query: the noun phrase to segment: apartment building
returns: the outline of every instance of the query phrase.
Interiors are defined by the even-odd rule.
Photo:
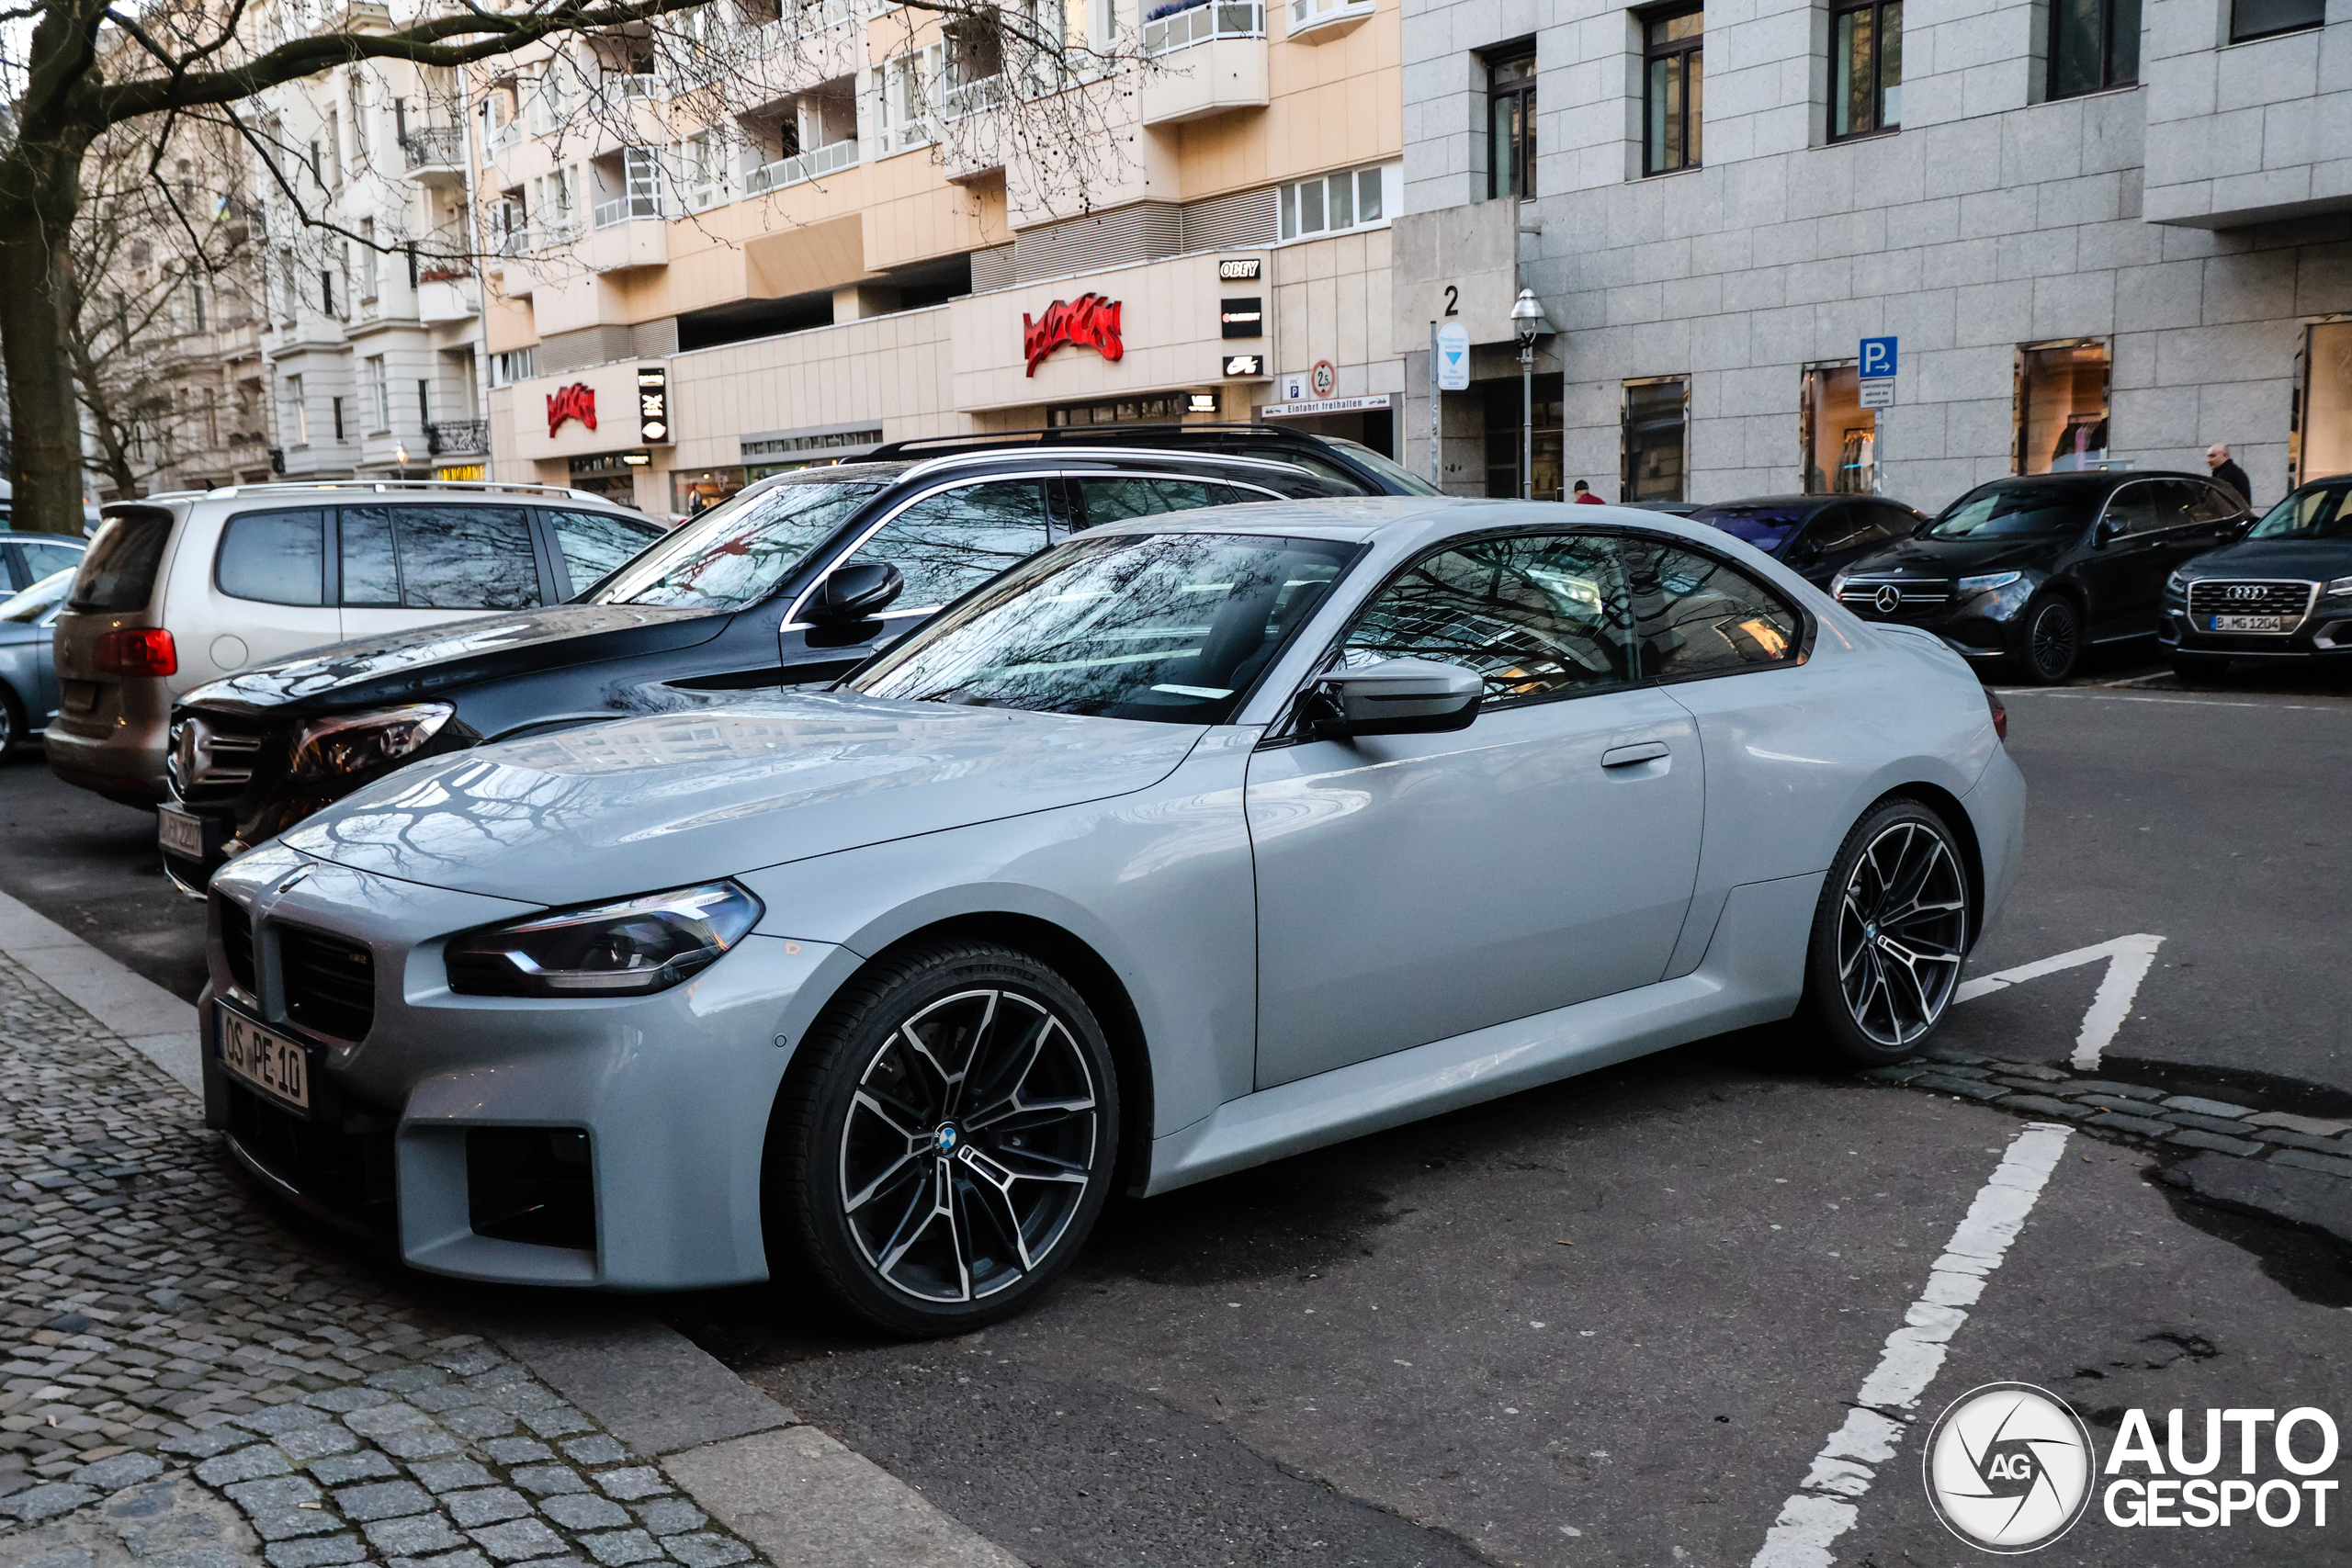
[[[1476,344],[1472,389],[1442,397],[1442,462],[1446,488],[1464,493],[1555,495],[1581,477],[1607,499],[1668,501],[1875,488],[1932,510],[1988,478],[2098,465],[2201,468],[2209,443],[2228,443],[2265,505],[2300,478],[2352,468],[2352,11],[2305,0],[1694,0],[1629,8],[1598,0],[1406,0],[1406,141],[1396,338],[1426,333],[1453,288]],[[1506,303],[1519,287],[1533,289],[1550,329],[1537,343],[1532,472],[1520,472],[1521,383]],[[1899,343],[1893,406],[1862,407],[1857,344],[1883,335]],[[1419,349],[1405,425],[1416,467],[1429,463],[1426,349]]]
[[[1136,421],[1283,418],[1391,449],[1405,363],[1391,337],[1389,222],[1403,195],[1399,0],[1105,0],[1008,8],[1009,24],[839,0],[801,8],[715,0],[673,22],[543,50],[474,82],[475,182],[492,263],[484,315],[497,477],[592,487],[660,515],[686,515],[761,475],[921,435]],[[1068,42],[1046,59],[1022,40],[1029,27]]]

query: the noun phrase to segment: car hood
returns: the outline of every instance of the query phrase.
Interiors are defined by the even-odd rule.
[[[684,714],[653,716],[502,742],[414,765],[363,788],[284,835],[283,843],[302,854],[412,882],[546,905],[569,905],[695,884],[780,863],[1129,793],[1165,778],[1205,732],[1205,728],[873,698],[849,694],[789,694]]]
[[[2243,540],[2194,558],[2184,569],[2190,577],[2222,575],[2303,578],[2324,582],[2352,572],[2352,538]]]
[[[540,610],[462,619],[329,645],[254,667],[193,689],[181,699],[184,705],[243,714],[332,711],[380,703],[412,701],[481,681],[693,646],[718,635],[731,618],[729,612],[621,605],[560,605]]]
[[[1949,577],[2042,565],[2065,547],[2063,537],[2038,536],[1951,541],[1907,538],[1854,561],[1844,570],[1850,575],[1891,575],[1922,577]]]

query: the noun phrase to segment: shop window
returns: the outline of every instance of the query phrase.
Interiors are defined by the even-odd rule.
[[[2233,0],[2231,42],[2235,43],[2278,33],[2321,27],[2324,20],[2324,0]]]
[[[2016,381],[2017,473],[2030,474],[2102,469],[2108,465],[2109,355],[2104,341],[2079,341],[2023,346],[2018,352]]]
[[[1804,372],[1801,415],[1804,468],[1804,488],[1806,494],[1866,494],[1875,491],[1875,412],[1860,408],[1859,371],[1852,364],[1812,367]]]
[[[1048,424],[1056,427],[1140,423],[1181,423],[1183,414],[1185,397],[1182,393],[1123,400],[1113,402],[1057,406],[1048,412]]]
[[[1695,8],[1645,17],[1645,175],[1655,175],[1699,166],[1702,160],[1703,59],[1703,9]]]
[[[1534,182],[1536,61],[1532,51],[1488,62],[1488,198],[1526,197],[1537,194]]]
[[[2298,403],[2293,482],[2352,471],[2352,319],[2313,323],[2307,330],[2301,368],[2301,394]]]
[[[1685,500],[1688,380],[1679,377],[1645,379],[1625,383],[1623,412],[1623,500],[1629,502]]]
[[[2057,99],[2137,83],[2142,0],[2052,0],[2048,97]],[[2246,0],[2253,5],[2266,0]]]
[[[1400,179],[1401,164],[1339,171],[1327,176],[1282,186],[1279,191],[1280,237],[1285,241],[1317,234],[1385,224],[1396,205],[1390,184]]]
[[[1512,500],[1521,496],[1520,461],[1521,451],[1522,389],[1519,378],[1511,377],[1480,383],[1486,394],[1487,496]],[[1564,501],[1563,447],[1564,436],[1564,378],[1558,374],[1532,378],[1533,500]]]
[[[1866,0],[1860,4],[1839,4],[1833,9],[1831,22],[1831,136],[1833,140],[1898,129],[1901,122],[1902,44],[1902,0]]]

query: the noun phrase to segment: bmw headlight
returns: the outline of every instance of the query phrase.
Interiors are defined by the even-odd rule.
[[[2346,576],[2331,581],[2326,586],[2326,597],[2352,597],[2352,576]]]
[[[2185,570],[2176,570],[2167,578],[2165,584],[2165,590],[2167,593],[2177,595],[2185,594],[2188,581]]]
[[[428,703],[332,716],[310,722],[298,732],[293,745],[292,771],[295,779],[307,781],[364,773],[392,764],[416,753],[442,730],[456,710],[450,704]]]
[[[1955,584],[1958,594],[1969,594],[2000,589],[2018,581],[2024,574],[2015,570],[1960,578]]]
[[[707,966],[735,945],[759,920],[763,909],[755,897],[731,882],[720,881],[589,908],[554,912],[462,934],[447,943],[445,961],[451,991],[469,996],[597,997],[645,995],[671,987]]]

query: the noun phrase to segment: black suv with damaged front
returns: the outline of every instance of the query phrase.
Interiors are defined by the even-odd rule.
[[[2243,532],[2251,516],[2234,492],[2205,477],[2173,472],[2105,471],[2005,478],[1980,486],[1959,498],[1914,536],[1859,559],[1833,578],[1830,591],[1843,607],[1867,619],[1902,622],[1931,631],[1974,664],[2011,666],[2028,682],[2048,684],[2069,679],[2088,646],[2155,636],[2164,583],[2175,568]]]
[[[2352,658],[2352,475],[2339,475],[2306,483],[2289,494],[2237,542],[2195,558],[2173,573],[2165,586],[2160,637],[2177,673],[2185,679],[2219,675],[2232,660],[2320,661]]]

